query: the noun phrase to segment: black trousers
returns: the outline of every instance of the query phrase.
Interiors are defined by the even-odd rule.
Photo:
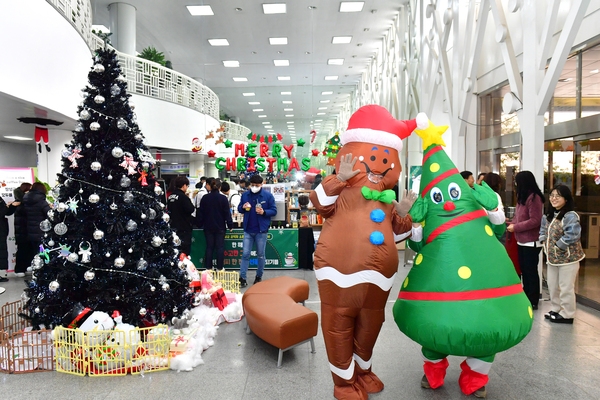
[[[206,241],[206,249],[204,263],[204,269],[213,269],[213,257],[217,259],[216,268],[219,270],[223,269],[224,261],[224,253],[225,231],[210,232],[205,230],[204,232]],[[215,251],[216,253],[216,258],[215,255]]]
[[[27,269],[31,264],[33,258],[38,251],[38,249],[34,247],[33,243],[26,239],[24,240],[17,240],[16,243],[17,247],[16,256],[15,269],[15,273],[26,273]]]
[[[180,231],[176,232],[182,243],[179,247],[180,253],[184,253],[188,256],[190,256],[191,250],[191,245],[192,233],[190,230],[189,232],[185,231]]]
[[[518,256],[520,267],[522,274],[523,289],[526,295],[533,306],[537,306],[539,301],[540,293],[540,280],[538,272],[539,254],[541,250],[541,247],[531,247],[518,245]]]

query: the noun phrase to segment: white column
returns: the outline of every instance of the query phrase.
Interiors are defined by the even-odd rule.
[[[538,43],[539,37],[537,26],[537,8],[534,1],[526,1],[521,12],[523,32],[523,109],[518,114],[521,130],[522,139],[521,166],[520,170],[530,170],[534,175],[537,183],[543,191],[543,174],[544,162],[543,158],[544,148],[544,123],[543,114],[537,115],[538,92],[544,78],[544,70],[539,67],[538,54],[541,50]]]
[[[110,38],[112,45],[119,51],[134,56],[136,55],[136,8],[130,4],[122,3],[113,3],[108,6],[110,19],[110,30],[112,34]]]

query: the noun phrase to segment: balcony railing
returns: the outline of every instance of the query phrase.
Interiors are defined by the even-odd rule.
[[[220,121],[220,123],[225,125],[224,137],[227,139],[248,142],[248,136],[251,132],[251,130],[245,126],[228,121]]]

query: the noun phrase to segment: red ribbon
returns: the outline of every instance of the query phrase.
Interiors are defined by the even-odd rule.
[[[484,289],[458,292],[418,292],[400,291],[398,299],[410,300],[433,301],[453,301],[480,300],[508,296],[520,293],[523,291],[521,283],[513,285],[497,288]]]

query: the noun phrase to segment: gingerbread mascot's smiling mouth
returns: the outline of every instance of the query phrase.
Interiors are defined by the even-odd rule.
[[[389,168],[380,174],[377,174],[371,171],[370,167],[363,161],[360,162],[365,166],[367,177],[368,180],[372,183],[377,184],[381,182],[385,176],[392,168]]]

